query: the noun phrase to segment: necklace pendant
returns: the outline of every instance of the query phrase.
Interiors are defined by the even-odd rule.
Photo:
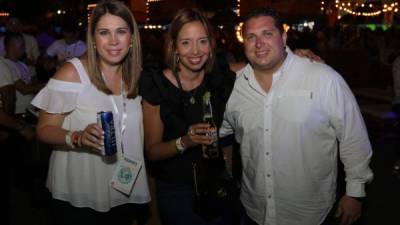
[[[189,101],[193,106],[196,102],[194,96],[191,96],[190,100]]]

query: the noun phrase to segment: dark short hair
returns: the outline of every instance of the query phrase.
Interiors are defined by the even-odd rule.
[[[246,15],[244,17],[244,25],[243,30],[245,29],[246,21],[247,23],[250,19],[259,17],[264,16],[270,17],[274,19],[274,23],[278,30],[282,33],[284,32],[283,23],[283,21],[281,17],[277,11],[271,8],[267,7],[262,7],[264,8],[257,8],[251,11]]]
[[[7,32],[4,38],[4,46],[6,50],[10,45],[12,41],[18,39],[22,39],[23,41],[23,35],[21,33],[15,32]]]

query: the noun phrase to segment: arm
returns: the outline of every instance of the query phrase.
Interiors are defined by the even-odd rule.
[[[1,104],[0,108],[6,113],[9,115],[13,115],[15,110],[16,95],[15,94],[15,86],[13,85],[7,85],[0,88],[0,95],[1,99],[0,100]]]
[[[340,217],[341,225],[346,225],[351,224],[357,220],[361,214],[361,203],[352,197],[363,197],[366,195],[365,190],[365,183],[371,181],[373,176],[371,169],[369,168],[369,164],[372,155],[372,151],[365,125],[360,112],[356,101],[350,89],[341,77],[339,78],[333,81],[330,87],[331,91],[326,94],[331,95],[329,102],[331,113],[331,124],[334,126],[339,144],[340,158],[344,165],[346,176],[346,194],[340,199],[337,211],[336,216]]]
[[[160,115],[160,105],[156,106],[152,105],[144,99],[143,101],[144,132],[145,140],[145,144],[146,152],[148,157],[151,161],[155,161],[167,159],[172,157],[178,154],[176,144],[176,139],[165,142],[161,139],[164,131],[164,127]],[[199,144],[211,144],[213,140],[211,138],[204,135],[198,135],[195,133],[189,132],[190,130],[194,130],[198,133],[204,133],[210,125],[207,124],[198,124],[190,126],[188,133],[181,137],[182,143],[185,149],[192,147]]]
[[[14,114],[15,102],[15,90],[13,86],[14,85],[8,85],[0,88],[0,98],[1,96],[0,103],[1,101],[0,110],[0,125],[6,127],[10,129],[15,130],[25,137],[27,140],[31,140],[34,136],[34,132],[33,128],[27,125],[24,121],[16,119],[16,118],[12,116]]]
[[[31,84],[27,84],[21,80],[17,80],[14,84],[15,84],[15,88],[20,92],[25,95],[28,94],[34,94],[41,90],[44,86],[45,85],[44,83],[34,82]]]
[[[68,131],[64,129],[61,128],[63,122],[67,114],[50,114],[43,110],[42,109],[39,113],[39,118],[36,131],[38,139],[48,144],[59,145],[66,144],[65,141],[65,137]]]
[[[98,151],[98,149],[102,146],[103,140],[103,132],[101,128],[96,124],[88,124],[83,131],[69,131],[63,128],[62,127],[63,122],[68,113],[51,113],[41,110],[39,114],[39,118],[37,126],[37,135],[40,140],[46,143],[56,145],[63,145],[68,144],[66,141],[67,134],[70,132],[77,137],[75,145],[79,147],[84,147],[87,149]],[[80,78],[75,69],[71,64],[67,63],[55,74],[54,79],[59,80],[78,83],[80,82]]]

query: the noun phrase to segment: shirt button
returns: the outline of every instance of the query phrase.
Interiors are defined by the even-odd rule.
[[[264,130],[267,132],[270,130],[267,128]]]
[[[267,177],[271,177],[271,175],[269,174],[267,174]]]
[[[266,152],[266,155],[269,155],[269,152]]]
[[[269,200],[272,196],[270,195],[268,195]]]

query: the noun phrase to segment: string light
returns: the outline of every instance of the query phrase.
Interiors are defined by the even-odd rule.
[[[161,29],[164,27],[161,25],[156,25],[148,24],[144,26],[144,29]]]
[[[156,3],[161,2],[166,0],[147,0],[146,3],[146,21],[149,22],[150,20],[149,14],[150,12],[150,4],[152,3]]]
[[[371,4],[373,3],[366,4],[362,3],[360,7],[365,9],[367,7],[373,10],[374,11],[368,12],[358,12],[358,11],[354,9],[359,7],[359,4],[348,1],[335,0],[335,7],[341,11],[352,15],[359,16],[377,16],[383,13],[392,12],[392,11],[396,13],[398,12],[398,2],[387,3],[379,5],[377,4]],[[325,1],[321,1],[321,11],[323,11],[325,7],[323,7]]]
[[[97,4],[88,4],[87,7],[88,14],[87,15],[87,19],[88,23],[89,23],[91,15],[91,11],[95,8]]]
[[[239,17],[240,15],[240,0],[237,0],[236,9],[237,7],[236,12],[236,13]]]
[[[237,40],[241,43],[243,43],[243,38],[242,34],[243,22],[240,22],[238,26],[236,26],[236,36]]]
[[[7,17],[11,14],[10,13],[6,12],[0,12],[0,17]]]

